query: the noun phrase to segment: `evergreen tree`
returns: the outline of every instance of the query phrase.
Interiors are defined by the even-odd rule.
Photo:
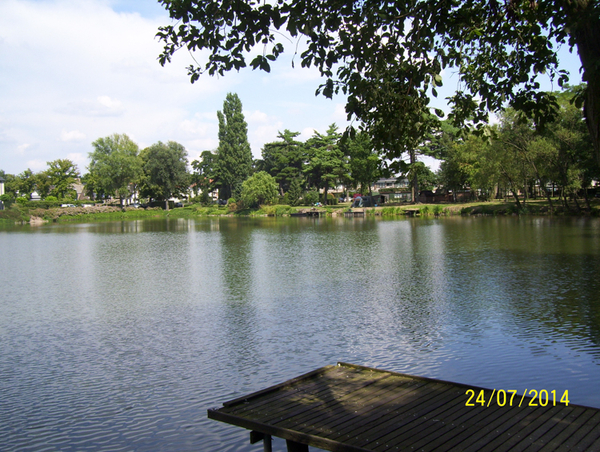
[[[218,178],[221,183],[220,194],[220,199],[238,198],[241,192],[242,184],[249,176],[251,172],[253,157],[247,135],[247,125],[242,110],[242,104],[237,94],[229,93],[224,102],[222,111],[217,112],[219,124],[219,145],[217,153]]]
[[[374,182],[382,175],[380,158],[369,137],[366,133],[359,133],[354,137],[349,137],[342,142],[344,152],[348,157],[350,174],[354,187],[360,186],[360,190],[362,194],[371,193],[371,188]]]
[[[309,179],[309,185],[324,189],[324,200],[327,201],[327,195],[329,188],[334,187],[337,181],[338,181],[348,176],[349,168],[346,157],[340,148],[339,143],[341,136],[335,124],[331,124],[325,136],[315,131],[314,135],[307,142],[308,162],[304,170]]]
[[[290,190],[292,182],[300,178],[303,179],[303,170],[306,157],[306,150],[304,144],[294,139],[301,134],[298,132],[292,132],[285,128],[284,132],[279,132],[278,136],[279,141],[265,144],[262,153],[264,165],[264,170],[274,177],[279,184],[281,195]]]

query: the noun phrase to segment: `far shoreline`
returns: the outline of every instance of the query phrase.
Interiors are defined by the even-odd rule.
[[[565,206],[557,200],[553,200],[552,208],[547,200],[535,200],[521,201],[522,208],[518,209],[514,202],[497,201],[448,204],[401,204],[380,206],[369,208],[350,208],[350,203],[344,203],[334,206],[321,207],[278,205],[270,205],[252,209],[233,210],[225,206],[204,206],[197,204],[166,210],[157,207],[145,209],[141,208],[110,206],[74,207],[27,208],[15,206],[0,212],[0,224],[7,225],[28,224],[34,226],[50,223],[103,221],[118,220],[133,220],[159,218],[172,218],[231,217],[276,217],[299,216],[307,212],[323,217],[344,217],[349,211],[357,212],[356,216],[395,218],[411,217],[426,218],[433,218],[451,216],[544,216],[567,217],[600,217],[600,200],[591,200],[589,209],[574,205]]]

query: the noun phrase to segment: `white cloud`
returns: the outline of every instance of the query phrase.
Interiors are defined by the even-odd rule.
[[[301,132],[299,138],[300,140],[305,141],[312,137],[314,135],[315,131],[315,129],[313,128],[307,127],[309,128],[304,128]]]
[[[72,155],[83,172],[93,140],[116,133],[126,133],[143,148],[159,141],[177,140],[187,148],[191,159],[208,149],[215,149],[219,143],[216,111],[221,109],[227,92],[236,92],[243,102],[249,126],[249,139],[256,158],[264,143],[275,140],[278,132],[287,128],[293,131],[312,128],[326,129],[334,117],[335,103],[321,97],[315,99],[314,92],[319,82],[317,70],[302,69],[296,56],[296,69],[291,68],[291,54],[273,65],[271,74],[251,70],[229,73],[222,77],[203,77],[192,86],[185,68],[194,62],[186,50],[176,53],[171,64],[161,67],[157,60],[162,47],[155,37],[158,27],[170,23],[167,12],[159,8],[149,9],[140,2],[116,2],[112,0],[1,0],[0,6],[0,80],[6,87],[0,107],[0,169],[16,174],[29,167],[35,170],[45,170],[46,162]],[[147,10],[132,11],[136,6]],[[201,62],[202,54],[196,56]]]
[[[276,117],[271,116],[264,112],[259,110],[255,110],[251,112],[245,112],[244,115],[247,122],[249,131],[248,136],[254,158],[262,158],[262,148],[265,143],[276,141],[279,132],[285,129],[283,122]]]
[[[80,173],[85,173],[85,168],[87,164],[87,155],[86,155],[79,153],[71,153],[67,154],[66,158],[74,163],[77,167]]]
[[[68,102],[65,106],[57,108],[57,112],[68,115],[97,117],[108,116],[121,116],[125,112],[120,101],[113,100],[107,96],[99,96],[96,100],[82,99]]]
[[[67,132],[68,131],[63,130],[61,134],[61,138],[60,139],[65,142],[76,142],[84,140],[87,136],[85,134],[79,131],[75,130]]]
[[[19,154],[25,154],[27,150],[27,149],[31,147],[31,144],[27,143],[24,143],[17,146],[17,150]]]
[[[61,134],[60,135],[60,139],[63,141],[80,141],[85,140],[85,133],[81,132],[78,130],[72,130],[69,132],[63,130]]]
[[[345,104],[338,103],[335,106],[334,112],[332,116],[332,120],[336,121],[341,123],[347,121],[347,114],[345,108]]]
[[[29,160],[27,161],[25,166],[23,169],[23,171],[28,168],[32,170],[34,172],[39,172],[44,170],[47,169],[47,163],[45,160],[35,159],[33,160]],[[22,172],[21,170],[19,173]]]

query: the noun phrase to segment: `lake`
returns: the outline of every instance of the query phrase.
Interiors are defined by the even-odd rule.
[[[600,408],[600,220],[592,219],[517,217],[459,218],[385,220],[370,218],[238,218],[174,219],[13,227],[0,229],[0,449],[7,451],[260,451],[262,444],[250,446],[248,431],[207,419],[206,410],[234,398],[283,381],[322,366],[341,361],[497,389],[568,391],[570,402]],[[283,441],[274,442],[274,449],[285,447]]]

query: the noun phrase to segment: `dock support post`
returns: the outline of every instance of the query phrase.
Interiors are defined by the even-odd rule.
[[[263,444],[264,448],[264,452],[272,452],[272,440],[271,435],[264,435]]]
[[[253,444],[262,440],[264,448],[264,452],[272,452],[272,440],[271,435],[265,434],[261,432],[254,431],[250,431],[250,443]]]
[[[289,452],[309,452],[309,450],[308,445],[303,444],[295,442],[290,440],[286,440],[287,450]]]

